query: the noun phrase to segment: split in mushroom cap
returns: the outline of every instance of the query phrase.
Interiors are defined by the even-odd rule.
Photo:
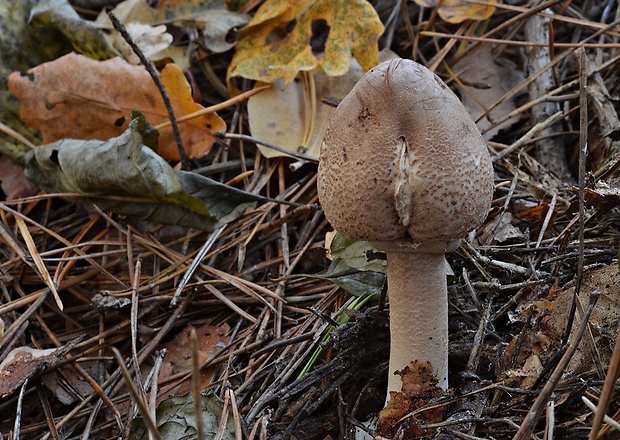
[[[320,157],[318,191],[325,214],[336,230],[351,238],[385,243],[384,248],[405,247],[434,243],[443,252],[451,247],[452,242],[463,237],[483,221],[489,209],[493,191],[492,168],[488,152],[478,129],[457,97],[433,72],[410,60],[398,59],[383,63],[368,72],[341,103],[332,117],[325,136]]]

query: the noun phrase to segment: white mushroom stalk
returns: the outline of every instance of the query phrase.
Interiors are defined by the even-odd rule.
[[[438,386],[447,390],[448,382],[448,303],[445,268],[445,258],[443,254],[433,254],[410,252],[389,252],[388,257],[388,278],[391,340],[390,361],[390,373],[388,377],[388,399],[390,391],[401,391],[401,377],[392,373],[402,369],[414,360],[429,360],[438,379]]]
[[[387,253],[391,340],[388,391],[400,392],[401,380],[394,373],[403,369],[413,361],[429,361],[441,387],[448,387],[448,305],[444,253],[453,251],[468,232],[480,226],[489,211],[493,192],[493,169],[487,148],[475,124],[457,97],[437,76],[424,67],[410,60],[398,59],[383,63],[368,72],[341,103],[330,120],[321,148],[318,181],[319,197],[326,216],[334,228],[349,238],[369,241]]]

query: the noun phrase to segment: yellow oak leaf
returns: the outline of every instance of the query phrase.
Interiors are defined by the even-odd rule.
[[[491,17],[496,9],[494,6],[471,3],[466,0],[414,0],[418,5],[430,8],[436,8],[439,4],[438,15],[447,22],[457,24],[469,19],[476,20],[485,20]],[[486,3],[497,3],[497,0],[490,0]]]
[[[215,113],[210,113],[179,123],[179,127],[186,152],[189,158],[198,158],[207,154],[214,142],[216,132],[226,130],[226,123]],[[192,96],[191,88],[182,71],[177,65],[171,63],[165,66],[161,74],[161,80],[169,97],[177,118],[201,110],[203,106],[195,102]],[[180,159],[176,145],[172,140],[168,142],[161,142],[167,136],[173,136],[171,126],[160,129],[160,145],[158,152],[164,158],[175,160]]]
[[[367,0],[267,0],[259,9],[243,32],[228,70],[228,79],[238,76],[270,83],[282,81],[284,86],[291,82],[299,71],[308,71],[320,66],[328,76],[340,76],[348,72],[352,54],[365,71],[373,67],[378,63],[378,39],[384,28],[376,12]],[[317,30],[317,36],[327,33],[323,55],[314,53],[311,44],[313,30]]]

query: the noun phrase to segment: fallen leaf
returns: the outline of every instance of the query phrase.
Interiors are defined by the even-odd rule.
[[[367,242],[348,239],[336,232],[326,234],[326,250],[332,262],[326,272],[318,275],[303,275],[308,277],[321,279],[329,281],[345,290],[353,296],[374,295],[379,295],[382,291],[385,281],[385,275],[387,264],[386,259],[373,258],[372,254],[378,251]]]
[[[524,79],[523,73],[507,59],[493,55],[491,45],[481,45],[477,50],[471,51],[464,56],[453,66],[453,70],[458,77],[461,94],[461,100],[472,117],[486,140],[490,140],[501,130],[508,128],[517,122],[521,118],[519,114],[495,126],[494,121],[502,118],[516,109],[514,98],[504,99],[505,95]],[[488,109],[493,106],[492,110],[487,114]]]
[[[295,77],[299,71],[308,71],[320,66],[328,76],[342,76],[350,69],[351,53],[366,71],[378,63],[378,38],[383,32],[383,26],[376,12],[370,3],[365,0],[267,0],[259,8],[246,28],[242,30],[242,37],[237,46],[227,74],[228,79],[239,76],[269,83],[281,81],[283,86],[288,85]],[[310,44],[313,33],[313,25],[319,28],[322,23],[329,29],[322,32],[328,32],[322,57],[314,53]]]
[[[49,373],[45,373],[41,378],[42,383],[54,394],[59,401],[66,405],[81,401],[94,393],[94,390],[88,382],[70,365],[65,365],[54,370]],[[97,383],[102,384],[105,380],[105,371],[101,361],[87,360],[81,360],[80,365]]]
[[[513,220],[513,216],[510,212],[506,211],[499,215],[499,214],[489,221],[487,221],[482,229],[479,241],[485,244],[490,237],[493,243],[502,243],[508,240],[513,239],[523,238],[524,234],[516,227],[512,224]]]
[[[525,362],[521,368],[510,370],[506,372],[506,378],[512,386],[522,389],[531,389],[540,376],[544,369],[541,361],[538,355],[532,353],[525,361]]]
[[[159,405],[156,412],[155,424],[162,439],[187,440],[193,440],[198,438],[197,425],[195,415],[194,401],[191,392],[185,396],[170,398]],[[199,412],[202,418],[202,426],[208,438],[216,438],[220,425],[224,408],[222,403],[215,394],[209,393],[201,396],[201,407]],[[152,438],[142,419],[138,418],[133,420],[129,440],[148,440]],[[235,422],[232,411],[229,410],[221,440],[236,440]]]
[[[209,113],[178,124],[182,135],[184,147],[189,158],[200,158],[208,153],[216,139],[215,134],[219,131],[226,131],[226,124],[216,113]],[[204,108],[203,106],[194,102],[190,86],[180,68],[173,64],[168,64],[163,70],[161,79],[169,96],[177,117],[196,112]],[[160,131],[160,146],[157,152],[166,159],[179,160],[178,147],[171,141],[162,140],[162,136],[171,135],[173,130],[169,127]],[[169,120],[166,112],[165,120]],[[154,126],[159,122],[153,122]]]
[[[566,370],[566,374],[575,375],[593,369],[593,357],[588,339],[591,335],[602,364],[608,365],[611,355],[611,351],[617,335],[620,330],[620,275],[617,264],[614,264],[604,268],[585,272],[579,297],[579,303],[571,334],[573,336],[581,321],[581,310],[587,309],[590,295],[596,292],[600,295],[589,321],[589,330],[581,341]],[[562,336],[566,327],[574,295],[574,287],[563,290],[554,302],[554,306],[551,314],[552,338],[559,340]]]
[[[0,397],[4,397],[14,392],[29,378],[62,360],[63,355],[67,352],[67,348],[63,347],[54,349],[36,349],[24,346],[15,348],[9,352],[0,365]]]
[[[34,26],[46,26],[58,30],[66,38],[71,42],[75,51],[94,59],[109,59],[117,56],[118,54],[109,43],[103,33],[90,21],[82,19],[69,3],[65,0],[39,0],[31,11],[29,23]]]
[[[169,48],[173,41],[173,37],[170,33],[166,32],[166,25],[152,26],[133,22],[125,25],[125,27],[131,38],[131,39],[147,59],[158,59],[157,54]],[[113,46],[128,63],[138,65],[142,62],[131,47],[117,31],[109,36],[109,40]]]
[[[330,253],[333,259],[341,259],[349,266],[357,270],[375,272],[386,273],[387,267],[387,260],[384,258],[372,258],[372,255],[380,252],[367,241],[349,239],[338,233],[332,239],[330,247]]]
[[[614,208],[620,205],[620,187],[617,180],[612,179],[608,182],[600,180],[595,183],[593,188],[585,188],[584,193],[585,203],[587,207],[596,209],[598,215],[605,213]],[[569,210],[573,212],[578,210],[578,200],[576,200],[571,203]],[[579,193],[579,187],[571,187],[572,193],[577,197]]]
[[[17,164],[7,156],[0,156],[0,186],[6,197],[6,200],[13,200],[34,195],[39,191],[37,187],[25,177],[23,167]]]
[[[352,295],[356,296],[380,294],[385,282],[385,274],[380,272],[367,271],[363,271],[350,267],[343,259],[335,259],[325,273],[317,275],[304,275],[307,277],[328,280]]]
[[[203,36],[202,41],[207,49],[216,53],[225,52],[235,46],[237,40],[229,38],[231,31],[247,24],[250,20],[250,15],[242,14],[229,10],[225,0],[174,0],[160,1],[157,7],[152,7],[147,0],[126,0],[118,4],[112,11],[124,24],[137,23],[152,25],[167,24],[171,23],[182,24],[186,26],[190,23],[203,30]],[[96,20],[97,26],[110,30],[114,30],[104,10]]]
[[[34,128],[27,125],[19,117],[19,104],[16,98],[8,92],[8,77],[11,72],[18,70],[24,71],[35,65],[40,64],[66,54],[72,50],[71,45],[56,30],[48,28],[36,28],[28,24],[31,9],[39,0],[24,0],[20,1],[0,1],[0,53],[2,57],[0,64],[0,121],[27,138],[30,142],[40,143],[40,136]],[[9,154],[13,157],[18,157],[24,153],[25,148],[19,141],[0,131],[0,146],[4,155]]]
[[[104,292],[95,294],[91,299],[91,302],[93,306],[100,310],[111,309],[120,309],[128,306],[131,304],[131,300],[127,297],[110,295]]]
[[[172,340],[162,346],[168,351],[160,370],[159,382],[165,383],[168,378],[183,372],[189,373],[191,369],[191,346],[190,335],[192,326],[188,326]],[[226,323],[220,326],[205,325],[196,329],[198,341],[199,362],[203,362],[218,352],[221,348],[229,343],[229,334],[230,328]],[[168,389],[163,393],[158,394],[158,402],[172,397],[185,395],[191,391],[191,381],[189,378],[173,388]],[[201,370],[201,390],[205,390],[210,385],[215,372],[215,365]]]
[[[537,205],[521,207],[522,206],[515,206],[514,211],[514,215],[524,220],[529,221],[541,220],[545,218],[549,208],[549,204],[545,203],[542,203]]]
[[[347,95],[365,72],[354,58],[348,72],[344,75],[332,78],[321,71],[305,72],[284,88],[273,87],[249,98],[247,105],[250,130],[255,138],[291,151],[304,154],[317,159],[321,143],[329,119],[336,108],[322,102],[327,98],[337,101],[341,100]],[[285,156],[284,153],[259,145],[258,148],[266,158]],[[389,50],[379,53],[379,60],[384,61],[397,56]],[[255,89],[266,84],[257,82]]]
[[[389,400],[386,406],[379,414],[378,427],[377,433],[392,438],[396,434],[399,428],[403,429],[404,434],[407,439],[419,438],[430,433],[428,429],[424,429],[422,425],[436,423],[442,420],[445,408],[441,406],[429,410],[417,412],[414,416],[404,417],[412,412],[423,408],[443,394],[443,390],[437,386],[438,380],[433,374],[431,364],[427,361],[412,361],[410,365],[395,373],[402,377],[402,386],[400,392],[391,391]]]
[[[66,139],[40,147],[28,153],[26,157],[26,176],[49,193],[77,193],[90,197],[102,209],[154,222],[195,228],[211,231],[219,224],[227,223],[238,216],[249,206],[258,201],[265,201],[262,197],[242,191],[194,173],[174,170],[167,162],[142,143],[146,130],[143,118],[137,117],[130,122],[130,127],[121,136],[104,141],[94,140],[86,141]]]
[[[22,120],[42,131],[44,144],[66,138],[83,139],[106,139],[117,136],[127,128],[132,110],[141,111],[152,125],[156,125],[169,120],[161,95],[144,67],[132,65],[119,58],[100,62],[77,54],[69,54],[54,61],[46,63],[29,70],[27,77],[15,72],[9,76],[9,90],[20,100]],[[179,125],[186,153],[191,158],[201,157],[207,153],[215,140],[215,132],[226,129],[224,121],[215,114],[201,116]],[[162,70],[161,79],[166,88],[177,118],[203,108],[193,101],[190,87],[181,70],[173,64],[169,64]],[[180,159],[171,127],[161,130],[158,151],[161,156],[170,160]]]
[[[222,11],[218,14],[214,13],[212,16],[202,20],[203,37],[202,41],[205,47],[212,52],[217,53],[222,53],[234,48],[239,41],[235,38],[231,38],[231,33],[236,31],[242,27],[248,24],[250,20],[250,16],[246,14],[242,14],[232,13],[228,11]]]
[[[447,22],[457,24],[469,19],[476,20],[485,20],[491,17],[496,10],[495,6],[472,3],[466,0],[413,0],[419,5],[424,7],[433,8],[439,6],[438,15]],[[497,0],[490,0],[486,3],[497,3]]]

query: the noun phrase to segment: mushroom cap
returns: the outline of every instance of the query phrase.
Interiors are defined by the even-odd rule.
[[[331,118],[321,148],[318,175],[318,194],[326,216],[334,228],[349,238],[371,241],[381,249],[415,250],[429,252],[443,252],[453,249],[458,241],[482,223],[489,211],[493,192],[493,169],[487,147],[475,124],[458,98],[440,78],[423,66],[411,60],[397,59],[382,63],[366,73],[340,104]]]

